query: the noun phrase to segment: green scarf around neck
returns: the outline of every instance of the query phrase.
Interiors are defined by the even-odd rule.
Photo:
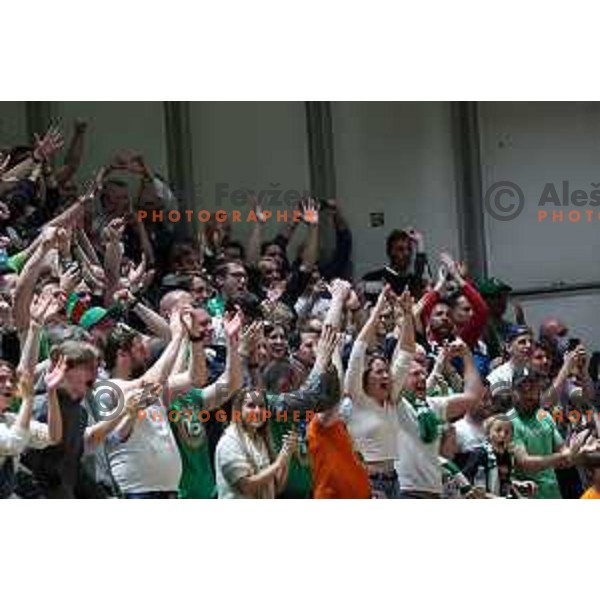
[[[425,399],[418,398],[413,391],[406,391],[404,397],[412,406],[416,412],[420,438],[423,443],[428,444],[437,440],[440,434],[440,427],[442,423],[435,412],[430,408]]]

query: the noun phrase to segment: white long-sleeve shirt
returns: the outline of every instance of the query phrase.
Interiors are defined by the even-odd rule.
[[[345,381],[345,390],[352,399],[352,414],[348,424],[349,430],[357,448],[367,463],[396,460],[398,456],[398,439],[401,429],[401,425],[397,405],[413,354],[402,349],[398,350],[395,360],[392,366],[392,402],[382,405],[373,398],[367,395],[364,390],[362,381],[364,371],[367,346],[366,342],[356,341],[353,346],[348,365]]]
[[[47,425],[33,420],[30,423],[29,429],[24,429],[15,425],[17,415],[12,413],[3,413],[0,417],[0,467],[4,462],[6,457],[18,457],[26,448],[43,449],[50,445],[50,442]]]

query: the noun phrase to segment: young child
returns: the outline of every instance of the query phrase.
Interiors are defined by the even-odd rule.
[[[511,449],[512,436],[513,432],[511,419],[505,415],[499,414],[488,418],[484,423],[484,427],[488,441],[492,448],[495,458],[495,468],[497,472],[495,494],[504,497],[518,498],[534,496],[537,490],[535,484],[531,481],[518,481],[513,479],[514,459]]]
[[[442,470],[443,498],[450,499],[458,499],[470,496],[473,490],[471,483],[468,478],[464,475],[460,469],[453,461],[457,453],[458,448],[457,443],[455,426],[447,423],[441,435],[439,460]]]

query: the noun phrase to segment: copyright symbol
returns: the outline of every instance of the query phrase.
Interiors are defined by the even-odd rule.
[[[100,421],[109,421],[114,419],[121,415],[124,407],[124,396],[120,387],[114,383],[107,381],[97,381],[91,389],[92,399],[93,403],[97,410],[97,419]]]
[[[485,207],[489,215],[493,218],[500,221],[510,221],[519,216],[523,209],[525,199],[522,189],[515,183],[508,181],[501,181],[495,183],[487,189],[484,199]]]

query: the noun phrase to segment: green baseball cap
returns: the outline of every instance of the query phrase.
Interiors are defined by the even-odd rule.
[[[503,293],[507,293],[512,291],[512,287],[505,282],[496,277],[493,277],[481,280],[480,280],[477,286],[478,290],[482,296],[494,296]]]
[[[92,307],[85,311],[81,318],[78,325],[86,330],[89,330],[103,320],[112,316],[107,309],[101,307]]]

